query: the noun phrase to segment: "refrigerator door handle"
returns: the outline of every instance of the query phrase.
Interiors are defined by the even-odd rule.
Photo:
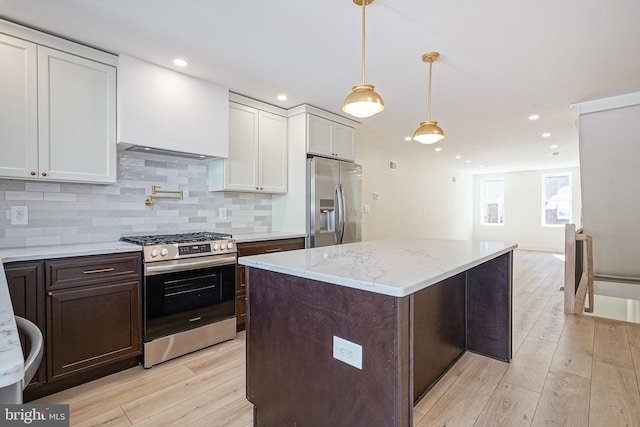
[[[344,192],[341,184],[337,184],[335,189],[336,211],[336,215],[335,219],[336,225],[336,243],[339,244],[343,243],[344,234],[345,230],[345,201]]]

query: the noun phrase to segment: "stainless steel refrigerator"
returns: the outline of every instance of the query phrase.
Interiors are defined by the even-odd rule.
[[[307,223],[307,247],[316,247],[361,241],[362,225],[362,167],[352,163],[319,157],[315,157],[307,159],[307,210],[308,214]]]

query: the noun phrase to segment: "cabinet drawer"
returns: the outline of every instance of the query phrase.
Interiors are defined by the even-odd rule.
[[[237,244],[238,254],[239,257],[269,253],[301,249],[305,249],[305,241],[303,237],[299,238],[263,241],[259,242],[241,243]]]
[[[127,253],[125,254],[100,255],[50,260],[45,263],[46,281],[46,289],[51,290],[103,283],[126,278],[141,278],[141,253]]]

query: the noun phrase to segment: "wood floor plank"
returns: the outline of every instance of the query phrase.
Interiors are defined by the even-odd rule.
[[[589,427],[610,426],[627,426],[640,427],[640,396],[634,370],[596,361],[594,361],[592,377],[589,422]]]
[[[470,366],[477,356],[476,354],[466,352],[468,353],[463,354],[453,367],[434,385],[422,399],[415,404],[414,409],[424,416],[449,389],[452,385],[458,381],[460,377]]]
[[[561,336],[549,335],[542,335],[530,334],[515,355],[510,364],[503,380],[505,382],[519,386],[538,393],[542,392],[545,380],[559,340]]]
[[[588,426],[589,417],[590,383],[589,379],[581,376],[553,369],[550,369],[531,425],[536,427],[552,425],[556,426],[579,427]]]
[[[640,388],[640,324],[634,323],[627,323],[626,325],[628,338],[629,340],[633,363],[636,374],[637,379],[639,388]]]
[[[502,426],[506,427],[529,426],[532,422],[540,394],[514,385],[503,382],[499,384],[491,398],[483,410],[474,427],[495,427]]]
[[[245,362],[243,356],[236,353],[228,353],[229,357],[225,362],[219,363],[213,368],[179,382],[176,382],[162,389],[122,404],[122,408],[127,416],[134,424],[159,412],[165,408],[186,400],[190,399],[190,396],[197,395],[211,389],[217,384],[226,382],[234,378],[241,377],[245,374]]]
[[[417,427],[445,426],[472,426],[480,415],[485,405],[506,371],[508,364],[481,356],[469,353],[470,359],[468,366],[462,371],[457,379],[425,415]]]
[[[120,407],[115,408],[79,423],[75,424],[70,424],[76,427],[123,427],[132,426],[130,421]]]
[[[576,315],[567,315],[565,319],[565,326],[552,361],[551,368],[587,378],[591,378],[591,371],[592,369],[595,322],[592,317]]]
[[[179,365],[171,369],[152,376],[146,376],[138,382],[128,382],[105,392],[91,397],[70,406],[71,415],[70,416],[72,424],[79,423],[109,410],[157,391],[176,383],[196,375],[185,366]]]
[[[412,426],[415,427],[421,422],[425,415],[425,414],[422,413],[418,411],[414,408],[413,413],[413,421]]]
[[[633,369],[630,346],[626,327],[624,323],[600,318],[595,318],[594,349],[594,361],[602,362],[624,368]]]
[[[242,427],[253,420],[253,406],[244,398],[237,399],[210,415],[205,416],[199,420],[187,425],[186,427]]]
[[[212,414],[234,401],[245,397],[245,384],[246,378],[241,376],[220,384],[197,395],[188,395],[189,399],[167,407],[163,410],[135,424],[134,427],[161,427],[184,426],[208,416]]]

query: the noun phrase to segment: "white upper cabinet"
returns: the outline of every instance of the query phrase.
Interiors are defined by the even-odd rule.
[[[119,105],[118,142],[130,146],[138,146],[189,154],[225,158],[229,155],[228,134],[229,119],[228,112],[229,93],[227,89],[213,83],[170,70],[126,55],[120,55],[118,69],[118,99]]]
[[[53,180],[109,183],[116,181],[116,67],[114,67],[44,47],[38,47],[38,58],[40,71],[38,76],[39,136],[40,143],[38,161],[41,175]]]
[[[216,159],[209,162],[209,189],[213,191],[232,191],[278,193],[287,193],[287,120],[285,116],[255,108],[259,105],[256,101],[244,100],[253,106],[233,102],[229,102],[229,159]],[[273,111],[275,107],[265,106]]]
[[[1,21],[0,34],[0,171],[0,177],[95,183],[112,183],[116,181],[116,68],[108,62],[115,62],[114,56]],[[7,32],[14,32],[17,37],[9,36]],[[81,56],[86,52],[91,59]],[[70,49],[74,54],[61,51]],[[95,61],[103,57],[105,62]]]
[[[31,177],[31,171],[36,175],[38,170],[37,93],[37,46],[30,42],[0,34],[0,175],[5,177],[26,178]]]
[[[350,161],[355,161],[355,132],[354,128],[317,116],[313,114],[307,114],[308,123],[307,148],[307,153],[327,157]]]

